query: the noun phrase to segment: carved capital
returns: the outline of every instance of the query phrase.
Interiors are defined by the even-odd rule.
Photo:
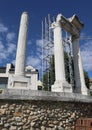
[[[61,27],[60,22],[53,22],[51,26],[52,29],[54,29],[58,27]]]

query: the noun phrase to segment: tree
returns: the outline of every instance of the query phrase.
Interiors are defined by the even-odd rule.
[[[55,73],[54,60],[54,54],[50,59],[50,64],[49,71],[46,72],[43,76],[43,82],[44,90],[47,90],[45,91],[50,90],[51,90],[51,85],[54,84],[55,78]]]
[[[89,83],[89,79],[88,72],[84,70],[85,83],[88,89],[89,89],[90,85]]]

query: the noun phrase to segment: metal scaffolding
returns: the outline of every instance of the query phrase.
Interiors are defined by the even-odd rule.
[[[74,89],[74,78],[73,65],[73,59],[72,46],[71,35],[64,30],[62,31],[63,35],[63,43],[64,51],[64,55],[65,69],[66,79],[72,86]]]
[[[64,38],[63,39],[64,53],[65,66],[66,78],[66,79],[72,86],[74,89],[74,81],[75,83],[74,78],[74,73],[73,69],[74,71],[73,64],[73,57],[72,48],[72,44],[71,35],[70,34],[66,32],[66,34]]]
[[[51,60],[53,53],[53,33],[51,28],[51,24],[53,21],[53,16],[52,18],[50,14],[49,13],[47,17],[45,17],[45,18],[42,22],[42,76],[45,74],[47,74],[48,80],[46,86],[47,84],[48,90],[49,91],[51,86],[50,79],[50,66]],[[42,78],[43,84],[44,85],[45,85],[43,80]]]

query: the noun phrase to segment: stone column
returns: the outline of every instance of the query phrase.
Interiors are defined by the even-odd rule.
[[[52,91],[61,92],[65,92],[65,91],[69,92],[68,91],[70,92],[72,90],[68,90],[71,88],[69,88],[70,86],[67,82],[65,76],[65,71],[64,56],[63,44],[62,35],[62,30],[61,26],[59,22],[54,22],[52,25],[52,26],[54,33],[54,50],[55,64],[55,83],[56,84],[52,85]],[[68,88],[67,90],[65,89]]]
[[[21,17],[20,27],[19,31],[18,44],[16,58],[15,74],[16,75],[20,76],[24,76],[25,72],[25,68],[26,58],[26,47],[27,43],[28,29],[29,17],[27,12],[24,12]]]
[[[55,80],[58,81],[65,81],[65,72],[64,57],[63,45],[62,34],[62,29],[59,23],[60,22],[56,22],[54,25],[54,50],[55,64]]]
[[[76,85],[75,92],[80,93],[84,95],[88,95],[88,91],[86,86],[85,83],[84,75],[82,63],[81,54],[79,44],[79,38],[73,37],[72,38],[72,43],[73,49],[73,53],[74,59],[73,57],[74,63],[74,68],[75,82]]]

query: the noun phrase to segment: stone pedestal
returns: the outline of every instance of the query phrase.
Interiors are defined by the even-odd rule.
[[[66,81],[65,75],[65,71],[64,56],[63,45],[62,34],[62,30],[59,22],[56,22],[52,24],[52,27],[54,31],[54,50],[55,64],[55,83],[53,86],[52,84],[51,91],[56,92],[72,92],[72,88],[70,84]]]
[[[79,38],[73,37],[72,38],[72,43],[73,49],[73,53],[74,59],[73,57],[74,63],[74,68],[75,82],[76,85],[75,92],[80,93],[84,95],[88,95],[88,90],[85,84],[84,74],[83,69],[81,56],[79,44]]]
[[[24,77],[20,76],[16,76],[11,74],[9,77],[8,82],[8,88],[11,89],[32,89],[30,88],[31,82],[31,78]]]
[[[54,85],[51,86],[51,91],[54,92],[68,92],[72,93],[72,87],[69,83],[64,81],[65,82],[61,81],[55,81]]]

